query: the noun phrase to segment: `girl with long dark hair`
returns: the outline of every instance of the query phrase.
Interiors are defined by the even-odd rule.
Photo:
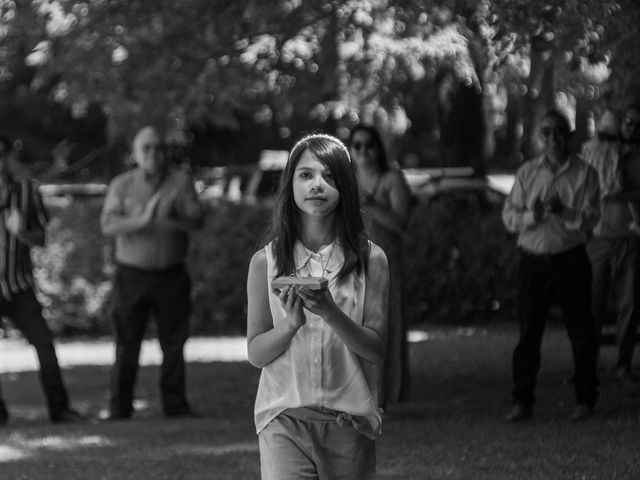
[[[259,437],[262,479],[299,478],[302,473],[322,479],[346,478],[355,479],[372,479],[375,472],[375,439],[381,432],[381,417],[377,400],[378,365],[384,358],[386,347],[388,290],[388,270],[385,253],[365,236],[354,166],[346,146],[337,138],[321,133],[302,138],[292,149],[281,182],[274,211],[271,241],[252,257],[248,275],[248,352],[250,363],[262,369],[255,406],[255,422]],[[322,288],[315,290],[295,284],[296,279],[323,278]],[[275,281],[285,275],[290,282],[284,286]]]

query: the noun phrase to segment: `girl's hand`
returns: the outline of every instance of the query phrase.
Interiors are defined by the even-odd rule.
[[[306,323],[306,317],[303,311],[303,303],[301,298],[296,293],[297,287],[293,286],[287,286],[278,292],[277,295],[286,314],[285,321],[287,321],[289,327],[294,331],[296,331]]]
[[[331,314],[337,307],[328,287],[318,290],[313,290],[302,287],[297,290],[297,295],[303,302],[304,307],[311,312],[323,318],[325,318]]]

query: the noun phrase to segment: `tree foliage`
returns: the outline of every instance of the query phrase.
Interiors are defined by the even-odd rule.
[[[593,102],[605,90],[612,67],[615,84],[631,90],[638,79],[635,49],[622,47],[634,42],[638,9],[632,0],[597,1],[593,0],[532,1],[520,0],[275,0],[263,3],[257,0],[35,0],[29,3],[0,0],[1,18],[0,82],[26,69],[18,66],[20,58],[27,62],[30,77],[21,80],[30,92],[44,91],[80,118],[94,104],[101,105],[109,118],[110,138],[122,137],[144,122],[164,125],[176,141],[189,140],[189,131],[204,124],[234,132],[251,123],[269,129],[275,138],[284,139],[301,129],[323,127],[338,131],[359,121],[375,123],[393,138],[409,133],[415,137],[448,139],[452,143],[465,144],[454,130],[463,128],[466,116],[481,125],[476,134],[484,139],[476,146],[482,161],[491,155],[496,131],[507,127],[506,103],[519,98],[527,113],[511,121],[523,122],[526,136],[542,108],[558,101],[557,91],[563,91],[566,99],[583,97]],[[451,105],[467,106],[476,95],[478,113],[464,112],[452,123]],[[428,112],[427,118],[420,118],[420,110]]]

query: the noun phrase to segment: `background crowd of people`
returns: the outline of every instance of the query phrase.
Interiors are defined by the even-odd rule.
[[[635,104],[626,109],[620,128],[609,111],[598,121],[598,136],[584,145],[582,157],[570,153],[571,128],[568,119],[556,110],[548,113],[541,119],[540,134],[544,147],[542,155],[527,162],[518,170],[513,188],[504,204],[503,219],[508,229],[517,234],[520,251],[519,308],[520,340],[513,354],[513,407],[504,419],[509,422],[531,419],[537,374],[540,368],[540,346],[551,301],[555,299],[560,304],[572,347],[575,369],[573,378],[577,407],[571,418],[574,422],[584,420],[593,414],[598,395],[597,358],[601,329],[611,311],[616,315],[618,358],[614,373],[617,378],[634,381],[638,380],[632,365],[640,307],[638,251],[640,239],[636,214],[640,197],[638,177],[640,170],[640,105]]]
[[[270,241],[251,261],[248,284],[248,350],[251,363],[264,369],[255,408],[265,478],[277,478],[284,470],[305,468],[306,453],[297,458],[282,436],[309,436],[317,446],[331,437],[338,445],[311,462],[313,468],[346,468],[334,460],[341,455],[361,459],[352,467],[371,474],[374,443],[384,413],[392,404],[409,399],[410,375],[403,281],[403,240],[414,200],[402,172],[389,161],[379,131],[360,124],[352,129],[346,143],[327,134],[306,136],[293,147],[279,189]],[[593,416],[598,397],[598,345],[602,326],[613,313],[617,327],[618,360],[613,371],[616,379],[638,381],[633,365],[640,296],[640,106],[635,104],[626,109],[620,122],[609,110],[597,122],[598,135],[584,145],[579,155],[571,150],[571,124],[565,115],[553,109],[543,116],[538,127],[543,152],[522,164],[501,212],[506,229],[516,234],[520,258],[518,286],[520,338],[513,353],[513,406],[504,419],[509,423],[532,419],[544,328],[552,303],[560,305],[573,352],[576,407],[570,420],[581,421]],[[190,233],[202,227],[204,216],[189,171],[167,164],[161,132],[147,125],[138,131],[131,142],[135,168],[114,178],[108,188],[101,217],[102,232],[115,240],[115,264],[109,308],[116,348],[108,412],[102,420],[125,420],[131,418],[140,347],[149,319],[154,318],[163,355],[160,384],[163,413],[168,417],[198,417],[187,399],[183,348],[188,337],[191,306],[190,278],[185,265]],[[36,350],[50,418],[53,422],[87,421],[87,417],[70,406],[50,332],[35,294],[30,248],[44,245],[48,215],[34,181],[13,176],[9,162],[12,142],[3,136],[0,140],[0,314],[9,318]],[[271,280],[279,275],[302,272],[312,276],[328,277],[330,284],[319,293],[296,287],[270,291]],[[318,424],[352,425],[348,438],[338,431],[318,437]],[[0,396],[0,423],[7,423],[10,412]],[[350,383],[355,375],[363,377],[359,387]],[[316,381],[307,389],[300,385]]]

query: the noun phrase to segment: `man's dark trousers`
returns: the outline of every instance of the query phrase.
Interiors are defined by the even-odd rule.
[[[162,397],[162,404],[165,415],[179,415],[190,411],[185,392],[185,366],[183,348],[188,337],[191,308],[190,291],[190,279],[183,265],[159,271],[142,270],[126,266],[120,265],[116,268],[111,299],[111,311],[116,343],[116,361],[112,372],[110,409],[112,416],[126,418],[131,415],[133,408],[133,393],[137,375],[140,349],[149,317],[156,319],[158,338],[163,355],[160,384]]]
[[[535,402],[534,392],[539,369],[541,344],[549,308],[553,298],[558,300],[571,343],[575,367],[575,393],[577,403],[592,407],[596,404],[598,382],[596,369],[597,357],[597,341],[591,307],[591,289],[592,277],[591,266],[585,247],[581,245],[564,252],[552,255],[537,255],[521,250],[519,289],[519,300],[520,340],[513,354],[513,376],[514,380],[513,401],[530,408]]]
[[[40,379],[46,399],[50,417],[54,417],[68,408],[68,396],[62,380],[61,374],[53,342],[53,336],[42,315],[42,308],[33,291],[29,289],[20,293],[13,294],[13,298],[9,300],[0,295],[0,315],[8,317],[16,327],[36,350],[40,366]]]
[[[617,238],[595,237],[587,244],[587,250],[592,263],[593,275],[593,312],[596,325],[596,335],[600,335],[603,322],[608,314],[609,301],[611,294],[616,317],[618,355],[617,367],[630,369],[632,365],[632,360],[635,347],[637,326],[640,320],[640,306],[636,305],[640,297],[640,244],[638,238],[634,237]]]

